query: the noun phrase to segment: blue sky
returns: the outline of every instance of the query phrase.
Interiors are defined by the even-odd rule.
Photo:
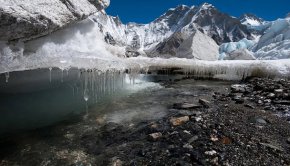
[[[230,14],[230,15],[238,17],[244,13],[252,13],[266,20],[274,20],[278,18],[283,18],[286,14],[290,12],[290,0],[111,0],[111,5],[106,10],[108,14],[115,16],[119,16],[124,23],[130,22],[145,23],[151,22],[169,9],[175,7],[180,4],[184,4],[190,6],[194,5],[198,5],[204,2],[210,3],[217,7],[221,11]]]

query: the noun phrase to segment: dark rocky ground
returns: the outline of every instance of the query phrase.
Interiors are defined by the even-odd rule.
[[[48,129],[54,132],[42,132],[41,136],[21,136],[22,142],[16,144],[13,140],[1,141],[0,166],[11,165],[112,165],[116,166],[123,165],[182,165],[186,166],[195,165],[290,165],[290,125],[289,121],[290,107],[290,81],[253,78],[240,84],[217,87],[186,87],[189,92],[198,90],[204,94],[194,95],[190,93],[176,93],[172,94],[176,101],[168,104],[166,116],[157,120],[145,120],[131,126],[114,123],[101,123],[97,126],[88,125],[85,129],[79,131],[77,124],[68,126],[63,130]],[[179,88],[179,81],[162,83],[166,88],[173,89]]]

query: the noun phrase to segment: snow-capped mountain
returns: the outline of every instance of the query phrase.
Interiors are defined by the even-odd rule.
[[[217,44],[221,44],[227,42],[233,42],[238,41],[244,38],[250,39],[254,39],[251,33],[247,28],[245,25],[241,24],[240,20],[229,15],[221,12],[216,8],[212,5],[207,3],[205,3],[200,6],[194,8],[193,15],[191,23],[195,23],[204,34],[206,34],[215,40]]]
[[[132,56],[145,55],[150,57],[154,57],[158,56],[163,57],[180,57],[201,59],[216,60],[218,55],[218,45],[227,42],[239,41],[244,38],[253,39],[252,35],[245,25],[242,25],[239,20],[219,11],[213,6],[207,3],[205,3],[200,6],[194,6],[190,7],[183,5],[170,9],[160,17],[148,24],[138,24],[134,23],[122,24],[118,17],[109,16],[102,12],[97,13],[92,19],[99,25],[100,29],[104,35],[107,42],[111,44],[126,47],[126,56]]]
[[[265,21],[261,18],[260,18],[253,14],[245,14],[243,15],[239,18],[242,24],[250,27],[257,26],[259,26],[263,24],[264,22]]]
[[[159,57],[168,58],[173,57],[197,59],[211,60],[224,59],[255,59],[255,57],[262,59],[269,59],[290,58],[289,51],[289,18],[279,20],[271,22],[258,17],[252,14],[245,14],[239,18],[236,18],[221,12],[211,4],[205,3],[199,6],[194,6],[190,7],[183,5],[170,9],[158,18],[152,22],[147,24],[139,24],[133,23],[123,24],[119,17],[113,17],[108,15],[103,11],[94,15],[91,19],[98,24],[100,31],[103,35],[105,40],[108,44],[124,48],[124,53],[127,57],[138,56]]]
[[[260,18],[253,14],[244,14],[239,18],[241,23],[246,26],[253,36],[254,36],[255,40],[258,40],[260,36],[264,34],[265,30],[266,30],[271,26],[271,22],[269,21],[265,21],[264,19]]]

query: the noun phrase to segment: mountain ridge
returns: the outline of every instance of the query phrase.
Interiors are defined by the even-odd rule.
[[[162,43],[168,41],[175,42],[173,39],[177,39],[174,46],[178,47],[185,44],[184,41],[197,43],[189,39],[189,37],[196,39],[194,35],[197,31],[199,35],[203,35],[204,37],[198,40],[207,40],[200,43],[210,43],[210,48],[204,47],[212,52],[204,52],[212,57],[212,53],[218,53],[218,45],[228,42],[238,41],[244,38],[251,39],[255,39],[245,25],[241,24],[238,18],[234,18],[227,14],[221,12],[212,5],[208,3],[205,3],[199,6],[194,6],[190,7],[185,5],[180,5],[175,8],[171,8],[153,21],[147,24],[143,24],[131,23],[123,24],[120,18],[109,16],[103,13],[98,13],[92,19],[99,25],[100,29],[105,30],[104,35],[105,33],[107,43],[125,47],[127,48],[125,53],[127,57],[142,55],[152,57],[174,57],[177,55],[181,55],[177,57],[196,58],[200,56],[206,59],[215,60],[212,58],[208,58],[206,55],[200,55],[192,54],[192,56],[181,56],[182,52],[175,52],[182,50],[178,49],[174,50],[171,46],[171,50],[161,50],[169,47],[161,47]],[[189,47],[188,50],[182,49],[188,55],[194,48]],[[164,56],[160,53],[167,52]],[[189,44],[187,45],[191,46],[193,45]]]
[[[107,41],[122,47],[126,47],[125,53],[127,57],[136,56],[160,57],[165,58],[175,57],[184,58],[202,59],[206,60],[229,59],[253,59],[253,57],[260,59],[281,59],[290,58],[289,38],[290,34],[289,17],[272,21],[267,21],[251,13],[246,13],[238,18],[229,15],[220,11],[214,6],[208,3],[204,3],[199,6],[193,6],[179,5],[175,8],[171,8],[159,17],[147,24],[140,24],[134,23],[122,24],[119,18],[118,31],[116,34],[110,27],[106,33],[113,42]],[[117,27],[114,25],[110,25],[103,22],[100,26]],[[208,46],[201,47],[198,43],[207,43]],[[105,14],[108,21],[114,18]],[[204,36],[195,38],[195,33]],[[100,22],[98,16],[96,16],[95,22]],[[198,48],[208,50],[198,52]],[[217,54],[219,58],[215,59],[213,54]],[[198,39],[200,42],[193,41]]]

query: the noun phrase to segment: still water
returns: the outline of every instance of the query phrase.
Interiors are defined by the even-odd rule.
[[[48,70],[44,70],[10,73],[8,81],[4,74],[0,76],[0,130],[1,134],[0,141],[0,165],[89,165],[97,162],[97,156],[87,154],[82,142],[86,135],[92,136],[99,133],[95,132],[102,126],[109,124],[116,124],[124,126],[127,128],[134,128],[135,125],[144,121],[154,121],[166,116],[173,103],[188,102],[198,102],[199,97],[212,95],[212,92],[216,89],[224,89],[229,86],[230,82],[208,81],[185,80],[175,81],[182,77],[176,76],[139,75],[134,77],[117,72],[103,73],[99,73],[95,71],[84,72],[76,69],[67,72],[56,69]],[[91,144],[86,139],[86,144]]]

